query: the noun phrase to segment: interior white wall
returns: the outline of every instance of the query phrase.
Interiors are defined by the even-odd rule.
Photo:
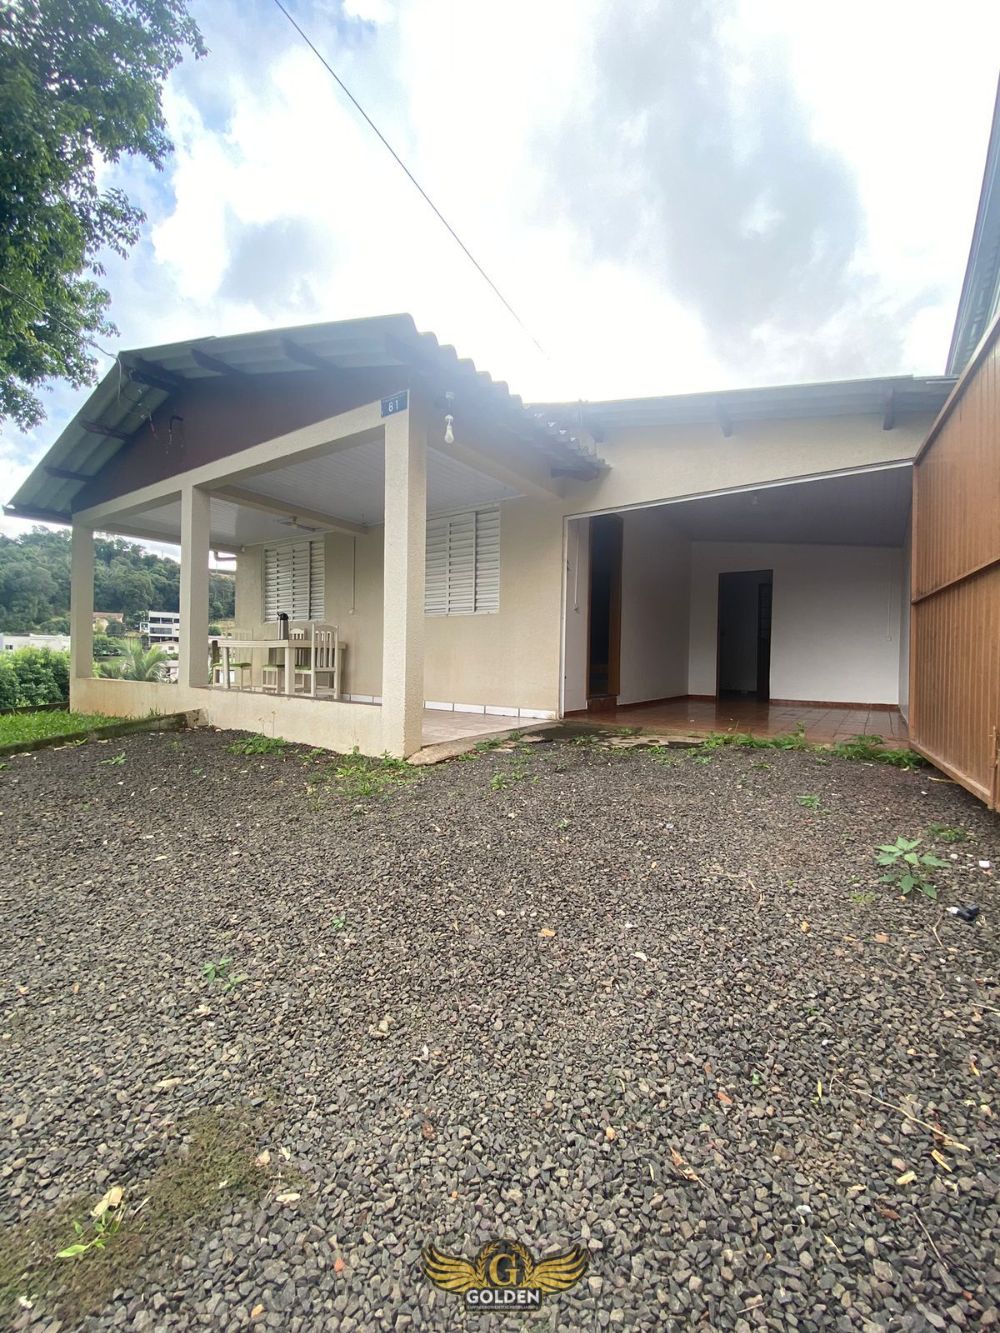
[[[693,542],[691,546],[691,582],[689,692],[696,695],[716,694],[718,574],[731,571],[770,569],[774,571],[770,697],[828,702],[897,704],[899,699],[902,574],[902,554],[900,548],[751,543]]]
[[[569,520],[567,524],[566,581],[564,596],[563,688],[562,711],[568,712],[587,708],[587,679],[588,657],[590,560],[589,555],[590,519]]]
[[[619,704],[629,704],[687,694],[690,615],[690,541],[674,528],[667,508],[626,511],[623,522],[620,677]]]

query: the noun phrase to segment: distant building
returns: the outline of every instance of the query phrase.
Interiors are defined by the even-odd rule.
[[[178,642],[180,629],[180,613],[169,611],[149,611],[140,625],[140,635],[150,644],[162,644],[166,642]]]
[[[58,651],[68,651],[70,647],[70,636],[66,634],[6,634],[0,633],[0,651],[13,651],[23,647],[46,648]]]

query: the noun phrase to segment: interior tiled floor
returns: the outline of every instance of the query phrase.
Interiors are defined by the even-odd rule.
[[[808,741],[820,743],[839,741],[861,734],[882,736],[887,744],[906,745],[908,737],[905,721],[897,709],[858,709],[847,706],[810,707],[801,705],[760,703],[755,700],[725,699],[709,701],[682,699],[663,703],[633,706],[589,716],[588,720],[616,726],[628,726],[698,735],[716,731],[740,731],[756,735],[771,736],[791,732],[802,723]]]

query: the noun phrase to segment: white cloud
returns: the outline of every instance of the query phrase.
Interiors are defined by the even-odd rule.
[[[583,115],[598,78],[593,36],[612,10],[612,0],[490,0],[468,5],[446,0],[325,0],[295,6],[295,15],[380,125],[546,350],[543,355],[508,315],[320,65],[273,6],[202,0],[197,9],[211,54],[172,76],[165,103],[176,151],[161,178],[137,163],[114,169],[150,214],[143,242],[129,262],[109,261],[107,275],[124,347],[281,324],[404,311],[527,398],[611,397],[679,391],[778,378],[803,350],[763,309],[752,338],[753,371],[720,357],[718,330],[632,246],[594,258],[577,199],[592,209],[619,207],[636,181],[609,178],[596,143],[581,147],[570,206],[553,206],[553,183],[568,165],[555,157],[555,130]],[[838,160],[859,201],[861,228],[849,271],[867,279],[811,332],[804,378],[829,373],[834,349],[861,326],[901,332],[871,373],[942,369],[974,216],[992,104],[1000,10],[988,0],[964,0],[944,15],[937,4],[892,0],[802,5],[800,0],[732,0],[732,15],[720,26],[725,65],[718,95],[731,114],[733,162],[752,161],[759,147],[752,103],[763,76],[789,82],[802,135]],[[82,396],[61,388],[48,423],[28,440],[11,433],[0,449],[7,495]],[[764,187],[735,229],[763,239],[786,224],[780,200]],[[622,144],[643,144],[650,108],[639,99],[612,129]]]

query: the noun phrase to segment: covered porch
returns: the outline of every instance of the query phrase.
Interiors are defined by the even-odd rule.
[[[436,560],[438,532],[446,545],[469,541],[472,563],[485,566],[499,537],[499,506],[512,497],[541,492],[552,498],[547,465],[534,463],[523,448],[489,449],[489,422],[464,423],[462,445],[446,439],[444,411],[427,396],[411,390],[345,412],[73,514],[71,705],[83,711],[125,716],[196,709],[214,726],[256,731],[332,750],[410,756],[430,744],[511,730],[542,717],[538,710],[425,700],[425,654],[427,552]],[[175,683],[97,678],[92,672],[93,531],[108,530],[181,545],[179,653]],[[208,574],[212,552],[236,559],[236,628],[229,634],[209,635]],[[451,530],[448,514],[473,515],[472,533]],[[490,589],[488,570],[475,586]]]
[[[889,743],[905,742],[908,689],[910,465],[905,462],[695,496],[643,507],[570,519],[567,525],[567,578],[564,631],[565,713],[695,735],[713,731],[741,731],[770,736],[804,727],[809,739],[828,743],[861,734],[879,735]]]

